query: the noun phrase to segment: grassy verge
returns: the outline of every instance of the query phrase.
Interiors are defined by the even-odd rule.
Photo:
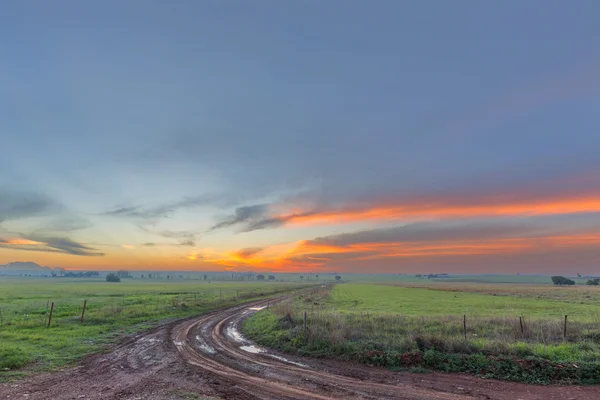
[[[600,383],[600,326],[592,303],[598,300],[590,297],[590,304],[586,304],[491,295],[372,285],[337,285],[332,292],[323,291],[301,296],[255,315],[244,324],[244,333],[262,345],[303,355],[330,357],[359,361],[368,364],[413,371],[434,370],[449,372],[466,372],[486,377],[544,384],[555,382],[595,384]],[[565,327],[560,316],[569,312],[573,320],[568,323],[567,338],[563,337]],[[306,310],[308,317],[308,330],[303,328],[303,314]],[[464,315],[467,315],[467,333],[465,338]]]
[[[258,298],[262,298],[298,288],[298,284],[268,283],[232,283],[172,282],[168,283],[131,281],[114,284],[89,280],[13,280],[0,282],[0,381],[22,376],[18,372],[49,370],[76,362],[84,356],[101,350],[123,335],[155,326],[162,321],[195,315]],[[52,323],[48,329],[49,305],[55,301]],[[88,300],[84,323],[80,320],[84,300]]]

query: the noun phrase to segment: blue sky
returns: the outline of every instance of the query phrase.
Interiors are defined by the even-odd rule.
[[[133,268],[322,270],[405,272],[432,270],[464,272],[595,270],[600,258],[596,238],[600,232],[600,162],[596,152],[600,145],[600,31],[598,2],[514,1],[399,2],[395,1],[118,2],[33,2],[5,4],[0,13],[0,37],[4,38],[0,62],[0,262],[28,260],[74,268]],[[463,237],[474,225],[490,233],[507,224],[522,227],[481,241],[481,236]],[[422,230],[447,233],[422,244]],[[358,242],[340,244],[339,236],[352,233]]]

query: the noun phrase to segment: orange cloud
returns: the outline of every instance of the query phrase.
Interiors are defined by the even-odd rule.
[[[14,239],[10,239],[2,241],[0,242],[5,244],[14,245],[43,245],[46,243],[26,239],[18,238]]]
[[[499,195],[497,200],[487,202],[481,198],[479,203],[472,201],[461,202],[451,199],[443,200],[417,200],[410,202],[388,205],[375,205],[370,207],[317,211],[313,212],[299,211],[278,215],[272,218],[283,221],[286,225],[325,225],[356,222],[398,220],[420,220],[434,218],[440,219],[484,217],[509,217],[572,214],[577,213],[600,212],[600,194],[577,197],[547,198],[530,200],[502,199]]]
[[[326,244],[308,240],[263,249],[260,256],[242,257],[239,251],[220,255],[205,261],[228,267],[282,270],[297,272],[326,268],[330,263],[342,263],[350,261],[363,261],[387,259],[410,259],[432,257],[523,254],[547,251],[564,248],[575,248],[579,246],[600,246],[600,234],[578,234],[576,235],[562,235],[539,237],[525,237],[486,239],[441,240],[429,242],[417,241],[389,242],[383,243],[365,242],[342,245]]]

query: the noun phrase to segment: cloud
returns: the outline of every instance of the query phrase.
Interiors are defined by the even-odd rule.
[[[241,258],[245,259],[250,258],[261,252],[264,249],[261,247],[254,247],[250,248],[245,248],[237,251],[235,254]]]
[[[365,230],[332,235],[280,245],[243,249],[233,252],[213,255],[205,261],[232,267],[261,268],[280,270],[303,270],[344,267],[348,263],[371,270],[373,266],[385,263],[391,269],[391,262],[424,264],[423,259],[428,260],[432,265],[459,258],[465,262],[483,257],[494,257],[499,258],[520,255],[525,259],[531,260],[534,254],[576,252],[598,247],[600,243],[600,213],[582,215],[552,216],[478,220],[422,222],[388,228]]]
[[[32,235],[33,236],[10,239],[0,239],[0,247],[9,249],[18,250],[61,253],[80,256],[103,256],[105,254],[87,245],[82,244],[68,238],[60,237],[51,237]]]
[[[197,235],[197,231],[181,231],[161,230],[163,231],[154,232],[150,232],[165,238],[186,239],[192,239]]]
[[[180,239],[184,243],[188,243],[193,242],[198,234],[198,232],[193,230],[183,230],[179,231],[167,230],[157,230],[152,227],[142,225],[138,225],[138,228],[145,232],[158,236],[169,239]],[[164,245],[169,245],[168,243]]]
[[[266,219],[265,218],[268,211],[268,204],[258,204],[256,205],[239,207],[235,210],[234,214],[226,218],[219,223],[213,226],[210,230],[214,230],[233,226],[239,224],[250,224],[248,225],[259,224]]]
[[[270,210],[271,206],[267,204],[256,204],[258,205],[246,206],[237,208],[233,214],[227,217],[217,224],[211,227],[209,231],[240,225],[239,232],[249,232],[262,229],[272,228],[276,228],[284,225],[288,222],[296,218],[304,218],[315,213],[311,211],[298,214],[279,215],[272,215]]]
[[[61,210],[61,206],[50,198],[38,194],[26,192],[13,191],[3,187],[0,191],[0,223],[4,221],[43,215],[47,215]]]
[[[117,208],[103,213],[104,215],[142,220],[152,220],[169,217],[173,214],[182,209],[190,209],[198,207],[210,205],[227,206],[232,204],[232,199],[228,198],[223,195],[211,194],[205,194],[205,195],[186,197],[181,200],[160,205],[153,207],[131,206]]]
[[[193,240],[183,240],[177,243],[163,243],[149,242],[140,244],[141,247],[174,247],[172,246],[179,247],[192,247],[196,246],[196,242]]]
[[[69,232],[86,229],[92,227],[93,225],[89,220],[76,216],[72,215],[56,216],[48,222],[41,228],[36,230],[36,232]]]
[[[103,213],[109,216],[130,218],[135,219],[149,219],[164,218],[168,216],[173,210],[165,206],[144,209],[138,206],[132,206],[128,207],[118,208],[114,210]]]
[[[434,219],[449,220],[457,219],[508,218],[535,216],[581,215],[600,212],[600,190],[579,187],[561,192],[553,191],[546,188],[534,190],[523,189],[505,192],[455,193],[444,193],[392,199],[348,200],[346,204],[334,206],[327,204],[300,206],[283,202],[237,208],[233,214],[211,228],[212,230],[240,225],[239,232],[248,232],[259,229],[276,228],[284,226],[314,226],[371,222],[382,222],[397,221],[414,222]]]
[[[516,219],[514,220],[489,220],[467,221],[444,221],[412,223],[404,226],[360,231],[327,236],[308,241],[309,243],[321,245],[344,246],[359,243],[413,242],[429,242],[446,240],[481,239],[493,239],[531,235],[537,232],[541,233],[551,225],[546,221],[532,221],[528,219]]]

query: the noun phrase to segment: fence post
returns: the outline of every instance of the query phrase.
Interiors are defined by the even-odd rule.
[[[564,327],[563,336],[565,340],[567,336],[567,321],[568,315],[565,315],[564,320]]]
[[[54,302],[52,302],[50,311],[48,323],[47,328],[49,328],[51,324],[52,320],[53,311],[54,307]]]
[[[304,315],[304,330],[308,329],[307,328],[307,313],[305,310]]]
[[[85,322],[84,321],[84,315],[86,310],[87,300],[84,300],[84,301],[81,317],[81,323]]]
[[[524,334],[524,331],[523,320],[522,316],[519,317],[520,323],[520,327],[522,335]]]
[[[466,315],[463,316],[463,320],[464,336],[465,340],[467,340],[467,328]]]

